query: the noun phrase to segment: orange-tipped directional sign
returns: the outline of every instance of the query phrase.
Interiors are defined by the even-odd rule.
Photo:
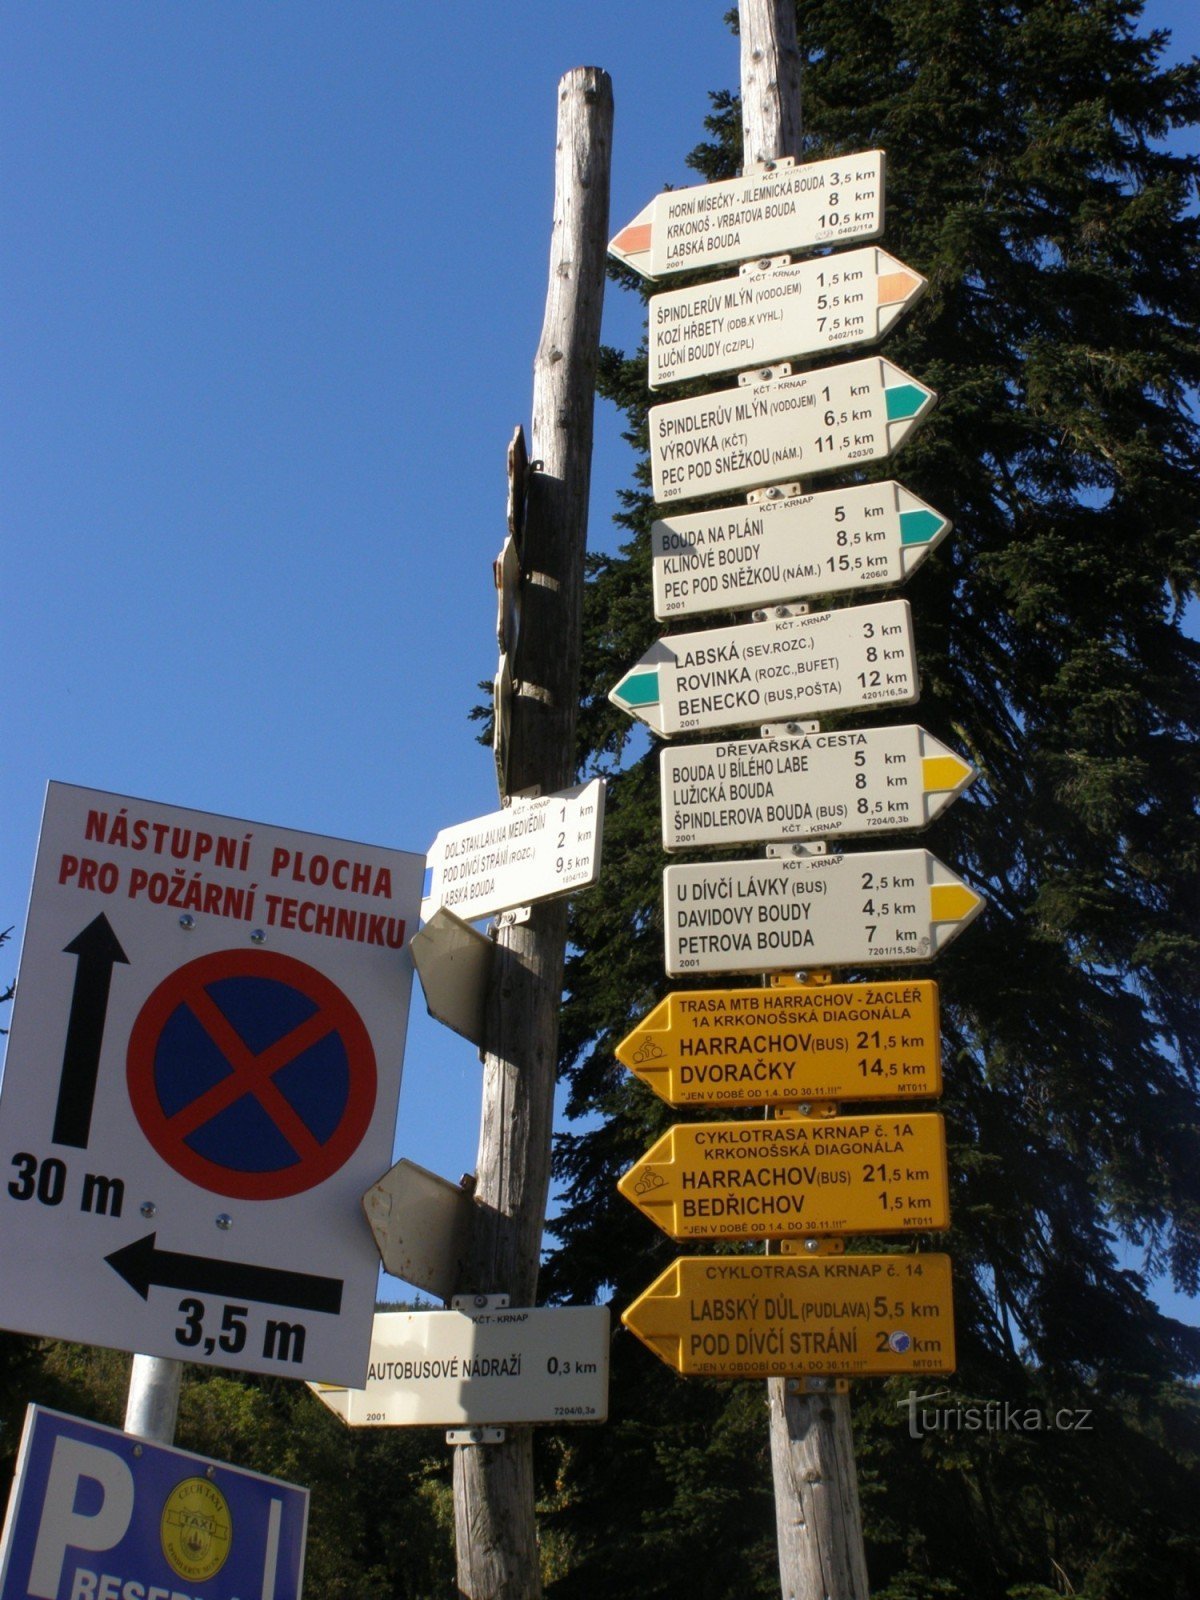
[[[675,1125],[617,1183],[621,1193],[673,1238],[787,1238],[945,1228],[950,1223],[944,1121],[939,1114],[872,1114],[859,1116]]]
[[[876,238],[883,232],[884,152],[874,150],[798,166],[787,157],[774,163],[770,171],[757,170],[735,179],[661,193],[611,240],[608,253],[650,278],[717,265],[769,257],[784,251],[812,248],[847,240]]]
[[[931,979],[911,982],[684,991],[669,994],[616,1047],[618,1060],[672,1106],[783,1105],[816,1100],[864,1100],[936,1096],[941,1092],[938,987]]]
[[[811,1374],[838,1376],[882,1376],[953,1372],[955,1363],[950,1257],[940,1254],[811,1257],[697,1257],[677,1259],[623,1314],[622,1322],[662,1360],[683,1375],[749,1378]]]
[[[674,290],[652,297],[649,308],[650,387],[654,388],[704,375],[766,366],[781,361],[877,342],[924,293],[928,281],[876,246],[794,264],[789,257],[744,265],[738,278]]]

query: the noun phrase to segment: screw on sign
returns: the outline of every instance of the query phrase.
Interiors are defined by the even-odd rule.
[[[356,1150],[370,1123],[376,1096],[376,1063],[367,1028],[344,994],[325,976],[298,959],[263,951],[213,952],[177,969],[150,994],[133,1025],[126,1058],[130,1104],[147,1139],[164,1161],[189,1181],[215,1194],[250,1200],[281,1199],[311,1189],[337,1171]]]

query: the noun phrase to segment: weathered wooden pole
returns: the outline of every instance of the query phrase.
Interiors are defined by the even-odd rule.
[[[868,1588],[848,1397],[835,1392],[805,1393],[802,1380],[777,1378],[767,1380],[782,1600],[867,1600]],[[738,0],[744,167],[788,157],[801,158],[801,76],[794,0]]]
[[[530,474],[522,555],[522,615],[515,659],[507,789],[510,793],[553,792],[575,782],[575,738],[580,668],[583,587],[595,391],[608,228],[613,102],[610,77],[598,68],[578,68],[564,76],[559,86],[554,214],[545,320],[534,366],[531,458],[539,466]],[[513,1306],[534,1305],[550,1173],[552,1119],[566,934],[565,901],[537,903],[526,922],[502,927],[488,1004],[481,1133],[477,1165],[473,1238],[463,1293],[507,1293]],[[459,1593],[471,1600],[519,1600],[541,1595],[535,1516],[531,1429],[511,1427],[502,1443],[455,1447],[454,1495]]]

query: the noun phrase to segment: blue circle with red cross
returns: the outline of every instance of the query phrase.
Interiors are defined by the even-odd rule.
[[[204,955],[171,973],[148,997],[133,1025],[127,1055],[127,1083],[132,1109],[149,1143],[175,1171],[206,1190],[233,1198],[266,1200],[288,1197],[315,1187],[337,1171],[357,1148],[371,1123],[377,1088],[376,1060],[367,1029],[348,998],[323,973],[292,957],[261,951],[235,950]]]

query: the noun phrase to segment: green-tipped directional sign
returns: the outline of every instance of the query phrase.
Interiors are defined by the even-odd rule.
[[[665,737],[689,731],[760,724],[778,718],[812,717],[838,709],[915,702],[919,692],[908,602],[897,600],[867,606],[777,618],[768,621],[662,638],[612,689],[608,698]]]
[[[893,480],[783,499],[758,496],[754,504],[680,515],[655,521],[651,528],[652,572],[655,615],[661,619],[735,609],[752,609],[817,595],[853,592],[903,583],[951,529],[950,521]]]
[[[857,835],[924,828],[974,780],[974,769],[919,726],[910,724],[867,729],[731,740],[715,744],[668,745],[661,752],[662,841],[668,851],[784,840]]]
[[[811,248],[847,240],[875,238],[883,232],[884,152],[874,150],[798,166],[788,157],[742,177],[660,194],[612,239],[608,252],[646,276],[654,278],[684,271],[771,256],[784,251]]]
[[[661,503],[752,488],[880,460],[892,455],[937,399],[933,392],[881,357],[873,357],[839,366],[775,378],[650,408],[649,427],[654,498]]]
[[[667,975],[869,965],[932,960],[982,909],[985,901],[926,850],[907,850],[669,866],[664,873],[664,924]]]
[[[701,376],[749,368],[878,341],[926,290],[927,280],[875,246],[794,264],[787,258],[742,266],[740,277],[666,292],[651,299],[649,309],[650,384],[652,388]]]

